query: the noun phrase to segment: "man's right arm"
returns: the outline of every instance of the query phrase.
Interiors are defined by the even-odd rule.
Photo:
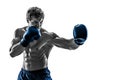
[[[13,43],[11,48],[10,51],[10,56],[13,57],[20,55],[25,49],[25,46],[26,48],[29,44],[31,42],[35,40],[38,40],[40,38],[41,34],[39,29],[33,26],[32,26],[28,27],[29,28],[25,31],[24,29],[17,29],[15,32],[15,38],[13,39]]]
[[[22,35],[20,34],[24,33],[22,30],[18,29],[16,29],[14,39],[12,41],[12,46],[10,48],[10,56],[13,57],[20,55],[24,50],[25,49],[20,43]]]
[[[20,55],[24,50],[26,48],[24,47],[19,43],[15,44],[11,49],[10,52],[10,56],[13,57]]]

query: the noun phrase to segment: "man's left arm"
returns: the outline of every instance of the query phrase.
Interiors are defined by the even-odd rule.
[[[58,37],[52,41],[55,46],[66,49],[73,50],[78,48],[80,46],[75,43],[73,38],[71,39],[67,39]]]
[[[78,24],[74,26],[73,33],[73,38],[72,39],[68,39],[62,38],[57,35],[54,33],[53,34],[54,38],[51,40],[52,42],[55,46],[63,48],[72,50],[76,49],[81,45],[83,45],[87,38],[87,29],[85,25],[83,24]]]
[[[54,33],[53,34],[54,37],[51,41],[51,43],[56,46],[62,48],[72,50],[76,49],[80,46],[78,45],[74,42],[74,38],[70,39],[67,39],[60,37]]]

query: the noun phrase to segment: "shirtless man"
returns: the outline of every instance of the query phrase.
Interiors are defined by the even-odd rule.
[[[13,40],[12,41],[12,46],[10,48],[10,56],[13,57],[17,56],[21,54],[23,54],[23,66],[18,76],[18,80],[52,80],[51,75],[50,77],[50,72],[48,68],[48,59],[50,52],[54,45],[58,47],[59,47],[72,50],[76,49],[85,42],[86,38],[86,34],[84,34],[84,38],[82,34],[82,36],[77,36],[78,32],[74,30],[74,38],[70,39],[67,39],[59,37],[58,35],[52,32],[52,33],[49,32],[42,28],[41,27],[44,18],[44,14],[43,12],[40,8],[36,7],[31,7],[27,12],[26,18],[27,17],[28,26],[21,28],[16,29],[15,34],[15,36]],[[80,25],[77,25],[77,26],[81,26]],[[85,25],[81,25],[82,26],[84,26]]]

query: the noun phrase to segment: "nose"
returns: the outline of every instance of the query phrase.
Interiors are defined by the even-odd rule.
[[[31,22],[31,25],[35,26],[39,26],[39,21],[34,19],[34,20],[29,21]]]
[[[32,18],[31,21],[33,23],[37,23],[35,24],[39,23],[39,20],[36,18]]]
[[[38,24],[40,22],[38,20],[34,20],[33,23]]]

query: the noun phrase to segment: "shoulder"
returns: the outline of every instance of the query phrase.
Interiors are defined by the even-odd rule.
[[[52,32],[50,33],[53,38],[54,39],[58,37],[59,37],[56,33]]]
[[[23,28],[17,28],[14,33],[14,36],[17,37],[22,37],[25,31],[26,31],[26,27],[21,27]]]
[[[48,32],[48,31],[42,28],[41,27],[41,32],[42,34],[46,34],[52,37],[53,40],[54,38],[59,37],[56,33],[52,32]]]

